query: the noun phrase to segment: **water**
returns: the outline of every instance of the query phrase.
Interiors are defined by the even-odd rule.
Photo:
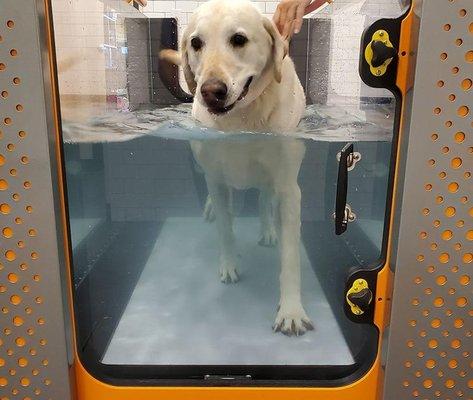
[[[217,139],[234,140],[246,140],[249,135],[260,137],[275,136],[270,132],[225,132],[219,131],[199,125],[191,116],[191,104],[181,104],[172,107],[152,108],[135,111],[109,112],[94,117],[85,122],[76,123],[65,121],[63,128],[64,139],[66,143],[85,143],[118,142],[126,141],[145,136],[177,140],[197,140],[204,141]],[[334,106],[318,104],[308,105],[304,115],[297,129],[284,134],[289,137],[318,141],[341,142],[354,141],[358,142],[367,141],[385,142],[392,140],[392,122],[388,119],[395,114],[391,104],[384,106],[375,104],[367,105],[363,111],[358,107],[347,105]]]
[[[329,364],[347,370],[375,353],[358,354],[369,343],[375,345],[376,330],[367,325],[354,324],[345,317],[343,307],[345,282],[352,267],[365,268],[381,259],[392,133],[388,128],[385,116],[393,112],[386,106],[369,106],[364,111],[324,106],[310,106],[298,130],[284,137],[287,146],[292,142],[304,143],[305,154],[298,168],[298,184],[301,190],[301,241],[302,297],[305,309],[316,328],[300,338],[290,338],[272,331],[279,293],[279,256],[277,248],[260,247],[258,189],[232,190],[231,212],[234,220],[237,260],[241,281],[231,285],[221,284],[219,277],[218,227],[204,218],[208,192],[203,169],[195,159],[189,142],[218,143],[276,143],[281,135],[249,132],[220,132],[198,126],[189,116],[189,105],[172,108],[109,113],[79,124],[64,122],[68,201],[74,259],[74,280],[79,307],[80,343],[104,365],[261,365],[309,365],[317,369]],[[357,217],[343,236],[335,236],[333,214],[337,185],[338,163],[337,154],[347,142],[353,142],[362,159],[349,174],[348,201]],[[367,114],[381,125],[366,121]]]

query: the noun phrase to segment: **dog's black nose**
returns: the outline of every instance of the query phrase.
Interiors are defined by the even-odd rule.
[[[206,104],[210,107],[223,107],[225,102],[228,91],[228,89],[225,83],[217,79],[208,79],[201,87],[201,93],[202,97]]]

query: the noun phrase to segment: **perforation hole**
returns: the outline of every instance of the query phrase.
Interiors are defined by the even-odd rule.
[[[21,83],[21,79],[18,77],[14,77],[13,80],[13,84],[15,85],[19,85]]]
[[[471,50],[467,52],[466,52],[465,56],[465,60],[470,63],[473,62],[473,51]]]
[[[453,100],[454,102],[456,98],[455,94],[450,94],[448,97],[449,100],[453,102]]]
[[[459,281],[462,286],[466,286],[470,284],[470,276],[468,275],[462,275],[459,280]]]
[[[449,192],[454,193],[456,193],[457,192],[459,188],[459,184],[457,182],[453,182],[449,184],[448,187]]]
[[[445,285],[447,281],[447,277],[444,275],[439,275],[436,279],[436,283],[440,286],[441,286]]]
[[[438,308],[442,307],[445,303],[443,298],[442,297],[438,297],[436,298],[435,298],[434,302],[434,306]]]
[[[13,58],[14,57],[18,56],[18,52],[17,49],[12,49],[10,50],[10,54]]]
[[[459,329],[463,327],[464,326],[464,322],[463,319],[457,318],[459,319],[455,319],[454,323],[454,327],[457,329]]]
[[[461,158],[460,157],[456,157],[452,159],[451,164],[452,168],[457,169],[461,167],[463,162]]]
[[[12,250],[7,250],[5,253],[5,258],[9,261],[11,262],[15,260],[16,258],[16,253]]]
[[[440,59],[443,61],[447,59],[448,57],[447,53],[444,52],[440,54]]]
[[[468,301],[466,297],[461,297],[457,299],[456,304],[457,306],[461,308],[465,307],[468,303]]]
[[[30,384],[30,379],[26,377],[24,377],[20,379],[20,382],[21,386],[26,387],[28,387]]]
[[[14,295],[10,297],[10,303],[13,305],[17,306],[21,304],[22,300],[22,298],[18,295]]]
[[[2,203],[1,205],[0,203],[0,212],[5,215],[10,214],[11,210],[11,209],[10,205],[6,203]]]
[[[468,78],[469,79],[464,79],[461,84],[462,89],[465,91],[466,91],[470,90],[473,85],[473,81],[472,80]]]
[[[469,113],[469,107],[465,105],[464,105],[460,107],[459,107],[457,111],[458,116],[462,117],[466,117]]]
[[[457,67],[453,67],[452,70],[452,74],[456,75],[456,73],[457,75],[459,71],[459,67],[455,66]]]
[[[455,207],[450,207],[452,206],[445,208],[445,215],[450,218],[454,216],[455,216],[456,212],[456,211]]]

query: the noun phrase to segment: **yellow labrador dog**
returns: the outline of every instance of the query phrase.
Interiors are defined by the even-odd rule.
[[[305,149],[304,144],[288,136],[298,125],[305,108],[305,96],[292,61],[287,55],[287,47],[271,21],[265,17],[247,0],[210,0],[199,7],[191,18],[182,38],[180,54],[167,50],[162,51],[161,57],[182,65],[188,86],[194,95],[193,117],[205,126],[224,131],[255,131],[276,133],[271,140],[250,138],[245,141],[211,141],[191,143],[193,154],[204,171],[219,235],[221,256],[219,272],[222,282],[234,282],[238,280],[236,252],[229,198],[231,189],[259,188],[260,192],[261,245],[273,245],[278,240],[281,254],[280,301],[273,329],[289,335],[300,335],[313,328],[301,302],[300,241],[301,192],[297,180]]]

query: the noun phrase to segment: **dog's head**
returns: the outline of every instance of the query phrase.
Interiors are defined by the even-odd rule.
[[[271,80],[281,81],[281,72],[283,60],[287,52],[287,47],[271,21],[265,17],[247,0],[211,0],[200,7],[191,18],[182,38],[181,45],[181,62],[188,85],[196,100],[200,102],[213,114],[223,114],[235,108],[246,106],[258,97]]]

